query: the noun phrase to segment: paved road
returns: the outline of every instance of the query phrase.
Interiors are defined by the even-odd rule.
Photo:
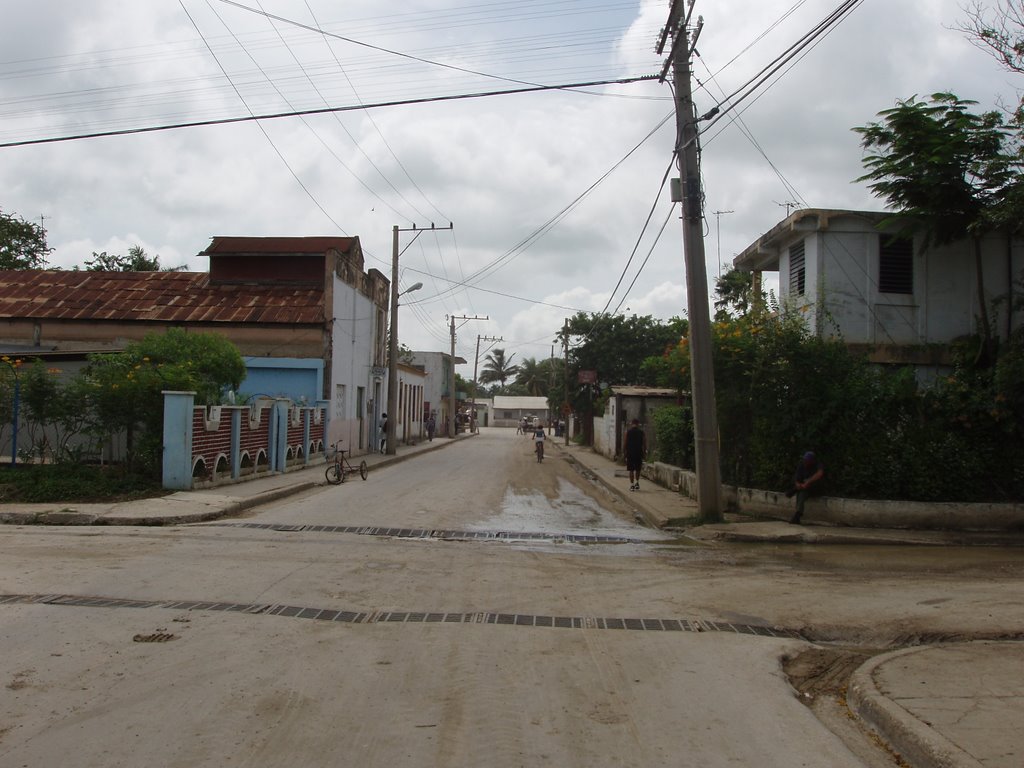
[[[565,462],[552,458],[537,466],[528,441],[499,430],[373,473],[368,481],[312,490],[239,519],[172,529],[6,527],[0,530],[0,594],[60,595],[48,601],[0,605],[0,681],[0,767],[149,765],[558,766],[873,766],[889,758],[848,734],[835,736],[793,692],[782,667],[812,646],[798,632],[864,641],[903,631],[951,632],[969,616],[991,615],[1018,590],[1021,564],[1012,558],[984,569],[966,552],[943,564],[947,577],[923,562],[903,562],[878,573],[884,555],[866,548],[840,563],[811,547],[795,561],[792,550],[686,546],[635,524]]]

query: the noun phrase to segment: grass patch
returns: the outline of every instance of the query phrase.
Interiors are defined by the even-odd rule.
[[[150,477],[127,472],[121,467],[103,467],[95,465],[61,464],[57,465],[25,465],[0,467],[0,503],[51,503],[60,502],[95,503],[125,501],[163,495],[165,491],[159,482]]]

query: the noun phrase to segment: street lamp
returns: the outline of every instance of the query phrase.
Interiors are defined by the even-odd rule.
[[[393,270],[391,286],[391,328],[388,359],[389,365],[387,397],[386,455],[396,455],[396,421],[398,416],[397,399],[398,375],[398,297],[423,288],[422,283],[418,282],[399,294],[397,267],[398,263],[397,254],[393,262]],[[397,242],[397,230],[395,236]]]

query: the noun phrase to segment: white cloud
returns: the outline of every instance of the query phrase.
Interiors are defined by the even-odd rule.
[[[44,216],[56,265],[83,264],[93,251],[121,252],[138,243],[165,263],[207,268],[196,256],[214,235],[358,234],[371,267],[390,275],[391,227],[455,223],[455,231],[422,234],[402,255],[403,284],[424,281],[419,303],[402,309],[403,341],[416,348],[447,349],[450,315],[489,315],[458,330],[459,353],[472,356],[477,335],[502,336],[521,356],[544,357],[565,316],[604,308],[631,254],[636,253],[609,308],[666,318],[685,313],[685,279],[679,219],[674,215],[638,277],[637,273],[669,208],[668,191],[657,192],[675,141],[673,119],[528,249],[522,245],[620,160],[673,108],[666,85],[609,86],[606,97],[557,92],[446,102],[310,118],[265,121],[268,139],[250,123],[0,150],[0,208],[33,219]],[[902,98],[948,88],[987,107],[1015,99],[1014,82],[952,27],[962,18],[959,0],[907,0],[890,4],[865,3],[776,83],[742,106],[742,125],[760,149],[728,117],[707,130],[703,140],[709,286],[718,272],[717,254],[726,262],[782,218],[793,196],[771,166],[784,176],[802,202],[823,207],[880,207],[857,178],[862,154],[852,129]],[[247,114],[178,4],[40,0],[7,8],[0,32],[0,141]],[[540,4],[508,8],[500,21],[464,1],[333,3],[310,0],[319,21],[332,32],[379,46],[524,81],[555,83],[660,71],[661,61],[652,51],[669,6],[662,0],[643,0],[628,10],[582,0],[568,13]],[[782,10],[770,3],[723,0],[697,5],[705,21],[695,65],[697,110],[702,113],[742,84],[835,7],[834,0],[809,0],[771,31]],[[334,103],[351,104],[506,88],[516,85],[443,69],[336,40],[329,45],[344,67],[341,73],[322,38],[278,24],[308,74]],[[184,3],[254,110],[276,111],[322,104],[266,19],[224,4]],[[300,4],[263,0],[266,11],[311,22]],[[225,24],[287,97],[270,88]],[[450,289],[485,269],[478,290]],[[654,205],[651,228],[641,239],[641,227]]]

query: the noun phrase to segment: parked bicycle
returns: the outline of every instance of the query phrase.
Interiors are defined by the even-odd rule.
[[[334,450],[333,461],[326,467],[326,481],[331,484],[342,484],[349,475],[358,472],[363,480],[367,480],[368,466],[364,459],[358,466],[354,466],[345,454],[350,452],[340,448],[342,441],[338,441],[331,446]]]

